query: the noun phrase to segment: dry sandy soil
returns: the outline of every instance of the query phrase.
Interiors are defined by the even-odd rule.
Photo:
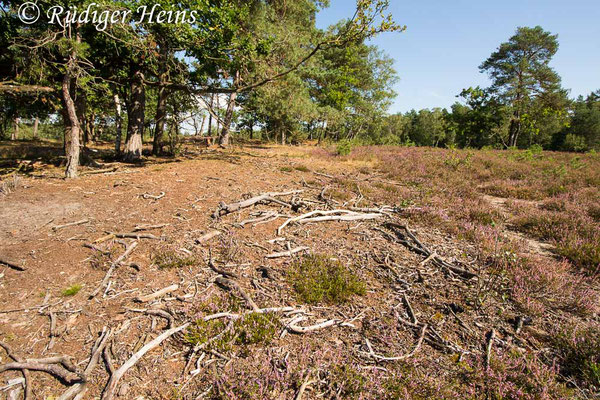
[[[240,291],[214,283],[220,275],[207,265],[211,255],[218,269],[229,271],[234,280],[259,308],[286,307],[303,310],[302,327],[333,320],[333,325],[310,333],[292,333],[285,326],[299,314],[282,312],[273,342],[231,347],[226,354],[201,350],[194,352],[181,331],[147,353],[121,379],[115,390],[119,399],[201,398],[293,398],[299,394],[303,398],[400,398],[388,381],[414,369],[414,377],[429,385],[443,381],[446,371],[464,357],[485,358],[489,332],[493,330],[500,345],[528,349],[537,346],[536,332],[517,338],[513,324],[518,313],[509,302],[487,301],[483,309],[473,305],[492,281],[478,265],[474,245],[436,229],[416,223],[410,225],[422,243],[451,265],[479,274],[479,279],[469,279],[440,266],[398,242],[395,231],[384,227],[385,222],[409,223],[410,206],[391,211],[377,220],[291,224],[278,235],[277,229],[287,218],[320,208],[381,207],[375,191],[363,195],[360,188],[381,179],[373,163],[353,161],[339,162],[312,156],[312,147],[261,147],[236,148],[228,151],[208,150],[174,160],[151,160],[142,166],[119,164],[115,172],[85,176],[68,182],[57,177],[59,169],[44,168],[44,177],[24,177],[14,192],[0,197],[0,257],[25,268],[24,272],[0,265],[0,340],[10,346],[17,357],[35,359],[60,355],[68,356],[78,372],[84,370],[103,327],[111,330],[107,354],[116,369],[144,345],[168,329],[219,312],[246,312],[251,310]],[[270,259],[266,255],[301,246],[336,258],[349,267],[366,283],[366,294],[337,305],[302,305],[287,279],[287,270],[302,254]],[[282,192],[304,190],[279,199],[304,205],[294,210],[279,204],[261,204],[217,218],[212,217],[220,202],[230,203],[268,192]],[[69,387],[45,372],[30,372],[29,381],[35,399],[57,399]],[[98,364],[88,375],[84,398],[100,398],[109,377],[105,357],[100,357]],[[116,268],[106,287],[100,285],[110,265],[133,242],[139,243],[129,257]],[[167,252],[188,261],[174,268],[158,268],[156,257]],[[165,226],[137,233],[153,235],[157,238],[116,238],[110,233],[129,233],[144,224]],[[265,223],[238,225],[243,220],[260,216],[257,212],[276,212],[284,215]],[[148,302],[136,302],[137,298],[177,283],[178,289]],[[0,387],[21,376],[19,370],[1,374]],[[407,362],[383,361],[376,357],[408,355]],[[165,310],[173,320],[146,313],[139,310]],[[217,229],[223,234],[202,242],[201,237]],[[2,351],[0,365],[12,361]],[[55,227],[83,220],[87,222],[62,228]],[[420,361],[410,364],[413,348]],[[67,290],[79,285],[81,289],[72,296]],[[0,392],[0,397],[8,395],[13,388]]]

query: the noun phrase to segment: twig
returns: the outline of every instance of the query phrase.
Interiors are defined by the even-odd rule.
[[[162,223],[164,224],[148,225],[149,224],[137,225],[133,230],[133,232],[143,231],[148,230],[159,229],[170,225],[167,223]]]
[[[0,258],[0,264],[6,265],[7,266],[12,269],[19,271],[26,271],[26,268],[17,264],[14,262],[9,261],[5,259]]]
[[[25,392],[24,399],[27,400],[33,399],[33,395],[30,377],[29,371],[27,369],[23,369],[22,372],[24,383]],[[3,342],[0,342],[0,347],[4,348],[9,358],[10,358],[16,362],[24,362],[20,357],[16,356],[9,345]]]
[[[274,203],[290,208],[293,206],[274,197],[286,196],[303,192],[303,190],[294,190],[292,191],[277,193],[265,193],[247,200],[229,204],[225,204],[224,202],[220,202],[218,207],[212,216],[215,218],[235,212],[261,202]]]
[[[196,245],[197,244],[201,244],[209,240],[222,234],[222,232],[218,230],[214,230],[212,231],[207,233],[195,240]]]
[[[426,325],[422,325],[418,341],[412,351],[404,355],[400,356],[392,357],[388,357],[377,354],[373,351],[372,347],[368,339],[365,338],[369,351],[369,355],[371,355],[374,359],[382,361],[399,361],[407,359],[411,357],[418,352],[420,348],[425,337],[425,334],[428,326]]]
[[[55,231],[62,229],[66,227],[74,226],[84,224],[89,222],[89,219],[85,219],[78,221],[69,223],[62,225],[57,225],[52,227],[52,230]]]
[[[486,349],[485,368],[489,368],[491,359],[491,353],[493,344],[496,334],[495,330],[493,329],[492,329],[488,336],[488,337]]]
[[[290,257],[294,254],[308,250],[310,248],[305,246],[301,246],[287,251],[279,252],[272,253],[265,256],[265,257],[270,259],[284,257]]]
[[[72,386],[60,396],[57,400],[69,400],[73,398],[77,400],[81,399],[85,393],[87,389],[88,378],[96,366],[103,351],[111,335],[111,329],[104,327],[99,337],[96,341],[92,349],[90,358],[86,367],[82,375],[84,378],[83,382],[77,383]]]
[[[216,283],[230,290],[234,289],[238,291],[250,306],[255,312],[260,309],[248,294],[241,287],[238,283],[234,281],[224,277],[219,276],[215,280]]]
[[[118,383],[124,374],[142,358],[145,354],[159,345],[165,340],[171,336],[185,329],[190,325],[186,323],[181,326],[169,329],[145,345],[138,351],[118,369],[111,376],[105,388],[102,396],[102,400],[111,400],[114,398]]]
[[[162,198],[167,194],[164,192],[160,192],[160,194],[158,195],[153,195],[146,193],[141,194],[140,196],[145,199],[147,199],[158,200]]]
[[[95,291],[90,294],[89,299],[93,298],[105,287],[108,282],[114,271],[133,251],[138,246],[138,242],[134,241],[126,248],[125,252],[112,263],[110,267],[100,285]]]
[[[178,284],[174,284],[159,290],[156,292],[146,295],[140,296],[135,299],[135,301],[140,302],[148,302],[179,289],[179,285]]]
[[[297,324],[307,318],[303,316],[299,316],[288,323],[287,322],[286,329],[294,333],[303,334],[319,330],[333,326],[346,326],[354,328],[356,327],[350,323],[334,319],[332,320],[325,321],[321,323],[310,326],[300,326]]]

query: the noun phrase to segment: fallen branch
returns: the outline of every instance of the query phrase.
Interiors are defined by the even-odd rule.
[[[102,400],[111,400],[114,398],[117,387],[120,380],[126,372],[138,362],[145,354],[159,345],[165,340],[171,336],[185,329],[189,326],[189,322],[178,327],[172,328],[164,332],[154,339],[145,345],[138,351],[118,369],[111,376],[103,392]]]
[[[107,272],[100,285],[95,291],[90,294],[89,299],[93,299],[107,284],[114,271],[135,249],[139,243],[134,241],[126,248],[125,252],[114,261]]]
[[[23,368],[22,373],[24,381],[24,385],[25,391],[24,400],[28,400],[33,399],[33,395],[29,371]],[[9,345],[2,342],[0,342],[0,347],[4,348],[9,358],[10,358],[16,362],[24,362],[20,357],[16,356]]]
[[[90,175],[102,174],[115,172],[120,168],[116,167],[111,167],[113,168],[108,168],[96,170],[85,171],[80,174],[81,176]]]
[[[265,257],[270,259],[284,257],[290,257],[294,254],[304,251],[309,250],[309,247],[303,246],[301,246],[287,251],[279,252],[272,253],[265,256]]]
[[[254,205],[258,203],[275,203],[289,208],[293,208],[291,204],[282,201],[275,198],[276,197],[286,196],[303,192],[303,190],[295,190],[291,191],[278,193],[265,193],[247,200],[229,204],[225,204],[224,202],[220,202],[218,208],[213,214],[213,218],[218,218],[221,216],[229,214]]]
[[[219,276],[215,280],[216,283],[230,290],[237,290],[255,312],[260,309],[252,299],[238,283],[234,281],[224,277]]]
[[[213,260],[212,255],[212,253],[209,249],[209,257],[208,264],[211,269],[212,270],[217,273],[226,277],[237,278],[238,278],[238,275],[232,272],[227,271],[220,268],[216,266]]]
[[[164,224],[148,225],[150,224],[137,225],[133,230],[133,232],[143,231],[148,230],[159,229],[170,225],[167,223],[162,223]]]
[[[156,309],[138,309],[126,308],[126,310],[132,312],[141,313],[153,316],[158,316],[167,319],[168,323],[167,327],[170,328],[173,326],[174,322],[174,317],[168,312],[164,310]]]
[[[14,362],[5,364],[0,366],[0,373],[10,370],[24,370],[45,372],[67,384],[72,384],[77,382],[81,382],[84,380],[82,376],[73,370],[67,369],[64,364],[64,358],[60,357],[56,358],[35,360],[37,359],[30,359],[20,362]]]
[[[172,292],[179,289],[179,285],[178,284],[174,284],[159,290],[156,292],[146,295],[140,296],[135,299],[136,302],[148,302],[156,299],[163,296],[164,295]]]
[[[492,329],[488,336],[488,338],[486,348],[485,367],[489,369],[491,359],[491,355],[493,343],[495,339],[496,333],[494,329]]]
[[[383,356],[375,353],[368,339],[365,338],[366,343],[369,350],[369,355],[375,359],[381,361],[399,361],[407,359],[411,357],[418,352],[422,344],[425,337],[426,332],[428,325],[422,325],[418,341],[412,351],[402,356],[390,357]]]
[[[143,199],[147,199],[158,200],[164,197],[167,194],[164,192],[160,192],[160,194],[158,195],[153,195],[146,193],[144,193],[140,195]]]
[[[12,269],[19,271],[26,271],[26,268],[15,263],[16,262],[9,261],[5,259],[0,258],[0,264],[5,265]]]
[[[88,380],[90,375],[95,368],[104,349],[111,335],[111,329],[104,327],[99,338],[96,341],[92,349],[90,358],[86,367],[82,375],[84,379],[83,382],[76,383],[61,395],[57,400],[68,400],[72,399],[77,400],[81,399],[86,392]]]
[[[131,238],[139,240],[142,239],[146,239],[161,240],[163,239],[152,234],[144,233],[146,234],[140,233],[132,232],[130,233],[117,233],[111,234],[115,237],[120,238]]]
[[[73,226],[84,224],[89,222],[89,219],[85,219],[78,221],[69,223],[62,225],[57,225],[52,227],[52,230],[55,231],[68,227]]]
[[[303,334],[315,331],[334,326],[345,326],[349,327],[356,328],[353,324],[335,319],[331,320],[325,321],[321,323],[309,326],[301,326],[297,324],[307,318],[303,316],[298,316],[298,317],[287,323],[285,327],[289,331],[299,334]]]
[[[212,231],[207,233],[195,240],[195,244],[201,244],[209,240],[222,234],[222,232],[218,230],[214,230]]]
[[[364,214],[366,213],[358,213],[353,211],[340,209],[334,210],[316,210],[288,219],[277,229],[277,234],[281,235],[282,230],[291,223],[300,223],[300,224],[312,222],[330,221],[334,220],[345,221],[362,220],[379,218],[384,215],[380,213]]]
[[[406,226],[395,223],[387,223],[384,225],[396,234],[396,240],[410,250],[425,257],[424,264],[430,260],[436,267],[448,270],[466,279],[470,279],[479,276],[475,273],[455,266],[445,261],[434,252],[429,249],[422,243],[419,240]]]

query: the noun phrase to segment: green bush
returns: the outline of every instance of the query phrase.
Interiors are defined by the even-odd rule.
[[[364,283],[351,271],[344,266],[339,260],[335,260],[325,255],[320,255],[309,255],[294,263],[290,269],[288,276],[289,281],[297,293],[300,301],[311,304],[322,303],[327,303],[331,304],[343,302],[349,299],[353,294],[364,295],[366,291]]]
[[[353,146],[352,142],[349,140],[345,139],[338,142],[336,149],[336,153],[341,156],[346,156],[350,154],[352,150]]]

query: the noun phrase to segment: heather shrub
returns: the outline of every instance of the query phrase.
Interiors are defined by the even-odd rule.
[[[523,355],[516,352],[500,354],[494,351],[491,358],[489,367],[485,366],[481,358],[477,359],[470,367],[466,367],[464,375],[467,385],[464,397],[469,399],[544,400],[572,398],[573,392],[560,382],[560,378],[556,365],[547,366],[533,354]]]
[[[152,256],[152,260],[156,266],[160,269],[167,269],[180,268],[197,264],[197,259],[192,255],[186,254],[179,251],[174,250],[170,249],[158,249]]]
[[[583,384],[589,387],[594,391],[600,390],[600,325],[597,323],[586,326],[579,326],[566,328],[559,332],[554,337],[554,345],[561,358],[561,373],[575,378]]]
[[[340,303],[345,301],[355,294],[360,295],[364,295],[366,291],[364,283],[350,270],[339,261],[328,256],[316,254],[306,256],[292,265],[288,274],[288,281],[297,293],[300,301],[313,304],[320,303]]]

